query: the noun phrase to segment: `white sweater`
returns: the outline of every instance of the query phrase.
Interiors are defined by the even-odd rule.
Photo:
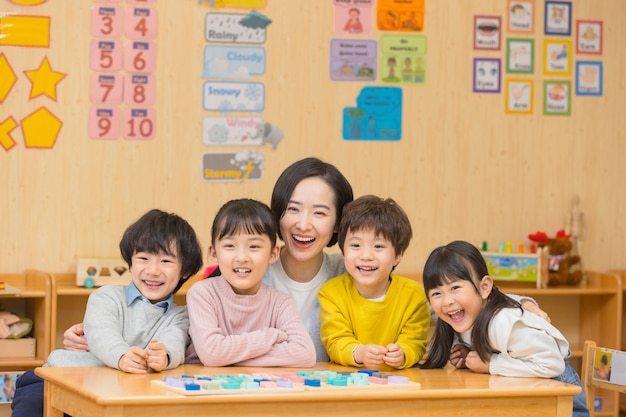
[[[565,359],[570,358],[569,343],[559,330],[545,320],[530,312],[526,311],[522,312],[515,308],[504,308],[493,317],[488,330],[490,344],[498,353],[492,354],[490,364],[490,374],[515,377],[532,377],[553,378],[562,374],[565,369]],[[470,346],[470,330],[460,336],[463,342]]]

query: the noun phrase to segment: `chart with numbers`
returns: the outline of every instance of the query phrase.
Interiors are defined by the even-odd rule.
[[[92,72],[90,79],[90,100],[92,106],[89,113],[88,133],[91,138],[113,140],[121,137],[127,140],[148,140],[154,138],[156,131],[156,111],[152,108],[156,99],[156,80],[154,73],[157,63],[158,14],[156,9],[150,6],[155,4],[157,0],[93,0],[90,19],[91,34],[89,66]]]

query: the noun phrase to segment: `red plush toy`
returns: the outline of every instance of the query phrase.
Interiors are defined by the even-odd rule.
[[[536,242],[539,247],[547,247],[549,252],[548,258],[549,264],[548,285],[577,285],[583,280],[582,271],[578,270],[573,270],[572,266],[580,262],[580,256],[568,254],[572,248],[572,243],[568,234],[563,230],[559,230],[554,238],[549,238],[545,232],[540,231],[527,235],[531,241]]]

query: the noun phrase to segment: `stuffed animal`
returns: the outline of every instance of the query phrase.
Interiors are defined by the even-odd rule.
[[[5,311],[0,311],[0,339],[16,339],[27,335],[32,329],[33,324],[31,319],[18,316],[12,313]]]
[[[571,255],[572,243],[570,240],[570,236],[566,234],[564,230],[559,230],[554,238],[549,238],[545,232],[539,231],[533,234],[527,235],[531,241],[536,242],[539,247],[547,247],[549,252],[548,257],[548,285],[578,285],[582,280],[583,276],[581,270],[573,267],[581,261],[579,255]]]

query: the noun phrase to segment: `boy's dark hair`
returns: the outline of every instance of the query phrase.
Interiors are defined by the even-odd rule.
[[[202,266],[203,262],[201,246],[194,230],[187,221],[175,214],[153,209],[146,213],[126,229],[119,244],[121,255],[128,265],[132,267],[132,258],[135,253],[142,252],[157,254],[161,252],[172,255],[170,245],[175,242],[178,259],[181,263],[181,276],[178,284],[172,293],[176,293],[180,288],[190,277],[198,272]]]
[[[243,232],[251,234],[264,234],[268,236],[273,246],[275,246],[277,239],[278,223],[274,214],[267,205],[259,201],[251,199],[236,199],[228,202],[221,207],[215,217],[212,227],[211,235],[213,244],[225,236],[231,236],[239,232]]]
[[[342,219],[339,226],[338,233],[338,244],[343,253],[345,240],[347,233],[351,231],[367,230],[372,229],[375,235],[380,235],[391,242],[397,255],[402,255],[408,247],[412,236],[412,228],[408,217],[403,209],[391,198],[384,199],[373,195],[367,195],[358,198],[345,206]]]
[[[334,201],[336,212],[336,222],[335,227],[337,227],[342,217],[342,212],[345,204],[353,200],[353,193],[351,185],[341,172],[333,165],[322,161],[318,158],[310,157],[295,162],[284,170],[277,180],[273,189],[271,200],[271,208],[279,222],[283,216],[296,187],[302,180],[307,178],[318,177],[327,183],[334,192]],[[337,241],[337,233],[334,233],[326,247],[332,247]],[[278,235],[284,241],[279,228]]]
[[[473,245],[464,241],[453,241],[447,245],[436,248],[429,256],[424,266],[423,279],[424,290],[429,298],[429,291],[439,286],[448,284],[458,280],[463,280],[471,282],[479,293],[478,284],[484,276],[489,275],[486,263],[479,250]],[[510,298],[493,285],[490,293],[472,328],[471,335],[471,346],[483,361],[488,361],[495,350],[489,345],[488,330],[490,321],[497,312],[504,308],[520,308],[523,313],[520,303]],[[421,367],[426,368],[441,368],[448,362],[456,331],[449,325],[439,318],[436,325],[427,359]]]

